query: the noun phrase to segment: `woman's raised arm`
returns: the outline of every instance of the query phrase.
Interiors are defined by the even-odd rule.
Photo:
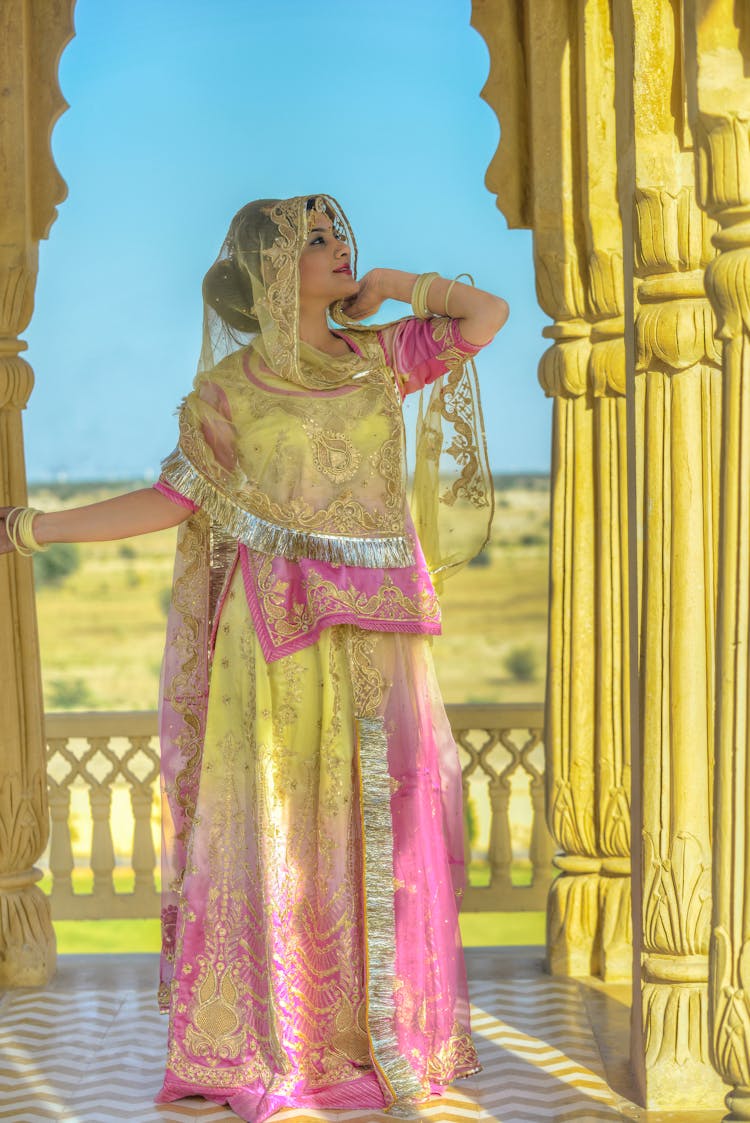
[[[176,526],[191,515],[190,509],[180,506],[153,488],[149,487],[95,503],[62,511],[40,513],[34,518],[32,528],[34,537],[40,545],[58,542],[84,542],[107,541],[131,537]],[[0,554],[11,551],[13,546],[7,534],[6,517],[11,508],[0,508]]]
[[[448,315],[457,320],[462,338],[473,345],[484,345],[504,326],[509,314],[509,306],[503,298],[469,285],[435,276],[427,289],[426,306],[430,313],[440,316]],[[418,275],[388,268],[377,268],[368,272],[361,280],[358,295],[343,301],[344,312],[356,319],[363,319],[375,313],[385,299],[393,299],[407,303],[411,301]]]

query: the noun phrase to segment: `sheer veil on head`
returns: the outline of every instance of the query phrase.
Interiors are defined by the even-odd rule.
[[[316,214],[325,214],[332,221],[334,233],[349,244],[352,274],[356,276],[357,249],[353,231],[341,206],[331,196],[321,194],[284,199],[263,199],[248,203],[233,218],[218,257],[205,276],[203,284],[204,308],[203,340],[198,373],[210,371],[235,352],[252,344],[264,357],[277,376],[311,389],[322,388],[331,384],[332,379],[310,369],[310,350],[299,338],[299,259]],[[334,367],[357,367],[351,359],[342,364],[334,361]]]

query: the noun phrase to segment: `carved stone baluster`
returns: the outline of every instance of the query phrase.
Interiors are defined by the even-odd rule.
[[[469,762],[462,765],[462,795],[464,850],[464,859],[467,871],[472,860],[471,847],[471,840],[469,832],[469,807],[471,795],[470,777],[478,766],[478,753],[468,736],[470,731],[465,729],[454,729],[454,736],[457,746],[465,751],[469,757]]]
[[[529,739],[523,747],[521,754],[521,763],[529,778],[529,792],[532,809],[529,855],[532,873],[532,885],[535,890],[542,890],[551,883],[553,869],[554,843],[547,828],[545,814],[545,780],[544,773],[539,771],[530,759],[532,753],[538,746],[542,736],[541,731],[531,729],[529,733]]]
[[[132,863],[134,874],[134,894],[147,896],[155,890],[154,873],[156,858],[151,828],[151,813],[153,802],[153,789],[149,783],[138,787],[132,787],[130,794],[134,820]]]
[[[151,828],[151,816],[154,794],[154,783],[159,773],[158,755],[150,748],[150,737],[145,735],[129,737],[130,746],[121,764],[121,769],[130,787],[130,796],[134,822],[131,866],[134,873],[134,886],[132,903],[134,907],[147,907],[155,891],[154,872],[156,857]],[[132,769],[132,761],[139,758],[145,758],[151,766],[145,775],[138,776]]]
[[[489,849],[490,883],[493,893],[503,893],[511,888],[511,880],[512,849],[509,816],[509,805],[511,790],[510,781],[503,776],[493,776],[488,783],[488,787],[491,812],[490,839]]]
[[[93,875],[93,894],[105,905],[114,895],[113,873],[115,866],[115,856],[111,825],[112,783],[118,771],[114,764],[109,773],[100,782],[87,768],[86,779],[90,785],[89,798],[92,820],[91,867]],[[108,737],[87,737],[90,748],[85,757],[87,763],[98,754],[106,757],[110,755]]]
[[[3,97],[0,118],[0,420],[0,506],[26,504],[27,496],[21,416],[34,384],[31,368],[19,355],[26,345],[18,339],[32,315],[39,238],[46,237],[66,189],[50,158],[49,140],[52,124],[64,107],[56,81],[57,59],[72,33],[72,0],[42,0],[30,6],[25,0],[8,0],[0,5],[0,72]],[[54,972],[56,953],[48,900],[35,884],[41,875],[34,865],[47,844],[48,828],[42,698],[31,561],[14,554],[0,559],[0,648],[4,655],[0,672],[0,832],[5,840],[0,855],[0,987],[39,985],[49,980]]]
[[[52,877],[52,902],[64,901],[69,902],[73,895],[72,874],[74,867],[70,825],[70,787],[66,784],[56,784],[50,781],[48,794],[51,819],[51,827],[49,861],[49,866]]]

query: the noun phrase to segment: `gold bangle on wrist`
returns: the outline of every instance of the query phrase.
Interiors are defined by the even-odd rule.
[[[15,549],[21,556],[31,557],[35,552],[49,550],[49,544],[40,544],[35,537],[33,531],[33,523],[35,516],[44,512],[30,507],[14,507],[8,513],[5,520],[6,524],[6,531],[11,542]]]
[[[24,549],[19,542],[17,538],[17,527],[19,518],[24,509],[23,507],[14,507],[5,515],[6,532],[10,541],[13,546],[15,551],[23,556],[30,556],[33,551]]]
[[[426,319],[432,315],[430,310],[427,305],[427,299],[428,291],[432,283],[439,275],[436,271],[421,274],[417,278],[412,289],[411,300],[412,307],[415,317],[422,319]]]

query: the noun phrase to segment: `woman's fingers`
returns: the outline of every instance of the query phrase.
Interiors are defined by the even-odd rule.
[[[360,283],[359,292],[341,303],[345,313],[353,318],[363,319],[377,311],[383,299],[372,283],[368,282],[368,275],[367,273]]]

